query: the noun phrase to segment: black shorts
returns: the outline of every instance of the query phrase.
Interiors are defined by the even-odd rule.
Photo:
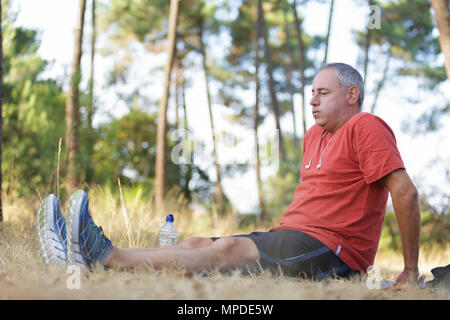
[[[321,242],[313,237],[303,232],[295,230],[283,230],[282,231],[254,232],[250,234],[234,235],[232,237],[246,237],[251,239],[256,245],[258,249],[260,257],[259,263],[263,269],[267,269],[276,275],[280,275],[309,278],[318,280],[333,276],[347,277],[355,273],[330,249]],[[212,240],[216,240],[219,238],[213,237]]]

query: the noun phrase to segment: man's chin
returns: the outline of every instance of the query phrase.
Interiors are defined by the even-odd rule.
[[[321,122],[319,118],[315,118],[314,120],[316,125],[317,125],[323,128],[323,126],[326,124],[324,124],[322,120]]]

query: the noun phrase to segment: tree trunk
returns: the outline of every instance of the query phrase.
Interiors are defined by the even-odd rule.
[[[266,60],[268,77],[268,84],[271,101],[271,104],[275,119],[276,127],[278,131],[279,137],[279,146],[280,156],[283,161],[286,161],[286,155],[284,146],[283,137],[280,124],[280,109],[278,101],[276,94],[275,85],[273,77],[273,66],[272,53],[270,45],[268,41],[268,29],[265,22],[264,13],[262,6],[262,0],[258,0],[258,14],[261,18],[261,25],[262,35],[264,39],[264,52]]]
[[[385,66],[383,72],[382,77],[378,83],[377,87],[376,87],[374,100],[370,112],[373,114],[375,110],[377,104],[378,98],[387,78],[387,76],[389,69],[390,60],[392,56],[391,49],[390,47],[387,52],[387,57],[385,62]]]
[[[331,0],[329,16],[328,24],[327,33],[325,41],[325,50],[323,62],[322,64],[325,65],[327,62],[328,50],[329,46],[329,42],[331,27],[333,14],[334,4],[334,0]]]
[[[213,117],[211,97],[210,94],[209,82],[208,78],[209,74],[207,65],[206,60],[206,51],[204,46],[203,37],[203,19],[201,16],[198,22],[199,34],[200,50],[202,57],[202,64],[204,72],[205,83],[210,120],[212,136],[213,148],[213,158],[214,164],[216,171],[216,198],[218,211],[221,215],[224,211],[223,196],[223,191],[221,181],[221,173],[220,166],[218,160],[217,145],[217,141],[216,137]]]
[[[91,15],[91,25],[92,29],[91,40],[90,73],[89,86],[89,101],[87,111],[87,148],[86,155],[87,159],[86,168],[86,181],[90,182],[92,178],[94,170],[94,166],[92,162],[92,158],[94,145],[95,141],[95,134],[93,126],[93,117],[95,113],[94,96],[94,68],[96,37],[96,1],[92,0]]]
[[[94,111],[94,61],[95,55],[96,33],[96,15],[95,13],[96,9],[96,5],[95,0],[92,0],[91,15],[92,13],[91,20],[92,31],[91,40],[91,59],[89,89],[89,97],[88,120],[88,124],[90,129],[92,130],[92,123]]]
[[[439,36],[439,41],[441,50],[444,55],[445,59],[445,68],[448,80],[450,77],[450,7],[449,9],[450,1],[448,0],[432,0],[431,5],[435,13],[435,18],[440,35]]]
[[[292,61],[293,51],[291,45],[291,40],[288,21],[287,16],[287,10],[284,10],[284,19],[286,38],[286,55],[287,71],[286,73],[287,83],[290,99],[289,103],[290,103],[292,115],[293,125],[293,138],[294,160],[295,162],[300,163],[300,150],[299,141],[297,135],[297,125],[296,114],[294,104],[294,96],[295,92],[292,84],[292,80],[293,66]],[[296,170],[295,175],[297,182],[300,176],[300,170]]]
[[[3,122],[3,116],[2,118],[3,112],[2,113],[3,107],[3,51],[2,38],[3,40],[2,33],[2,5],[0,1],[0,222],[3,221],[3,214],[2,191],[2,169],[1,171],[2,165],[2,142],[3,130],[2,126]]]
[[[171,73],[176,50],[176,31],[178,16],[179,4],[179,0],[171,0],[170,3],[169,24],[168,31],[168,47],[167,51],[168,57],[166,63],[164,72],[165,74],[163,95],[159,103],[159,109],[157,126],[156,149],[157,148],[155,166],[155,200],[156,210],[159,212],[165,212],[165,205],[167,189],[167,111],[171,79]]]
[[[69,91],[67,96],[66,103],[65,117],[66,121],[66,137],[67,159],[67,172],[66,187],[69,194],[73,192],[78,186],[80,182],[78,178],[79,172],[79,133],[80,121],[79,98],[79,85],[81,78],[81,72],[80,65],[82,53],[82,43],[84,23],[86,0],[80,0],[77,22],[75,32],[74,53]]]
[[[363,72],[364,76],[363,81],[364,85],[366,84],[367,74],[368,65],[369,61],[369,53],[371,34],[372,33],[371,29],[367,28],[367,31],[365,39],[364,56],[364,64],[363,68],[364,70]]]
[[[372,29],[368,27],[367,26],[366,38],[365,36],[364,53],[364,67],[363,65],[364,73],[363,71],[364,76],[363,81],[364,85],[366,84],[369,60],[369,52],[371,37],[372,33]],[[373,0],[368,0],[368,5],[370,6],[374,4]]]
[[[192,201],[192,195],[189,188],[190,181],[192,180],[194,164],[194,148],[193,148],[191,140],[189,140],[190,145],[189,154],[190,160],[188,164],[186,164],[186,169],[184,187],[184,193],[188,195],[188,199]],[[185,81],[184,76],[183,74],[182,92],[183,104],[184,124],[184,128],[187,133],[189,131],[188,126],[187,115],[185,97]]]
[[[185,85],[184,68],[182,58],[178,56],[177,61],[178,61],[177,68],[177,74],[176,78],[178,90],[177,91],[178,102],[181,106],[183,111],[183,128],[185,132],[189,131],[188,127],[186,106],[185,91]],[[183,192],[187,197],[189,201],[193,199],[192,198],[189,188],[189,183],[192,178],[193,170],[193,149],[190,145],[189,152],[189,162],[184,165],[185,169],[183,173],[184,175],[184,183],[182,184],[182,188]],[[186,139],[190,139],[189,135]],[[187,141],[190,143],[190,140]]]
[[[300,59],[299,63],[300,67],[301,85],[300,91],[301,97],[301,101],[303,129],[303,132],[305,135],[307,130],[306,119],[305,91],[306,80],[305,77],[305,47],[302,36],[302,22],[299,18],[297,12],[297,5],[296,0],[294,0],[292,6],[296,28],[299,47]]]
[[[261,17],[262,16],[258,15],[256,22],[254,43],[253,43],[255,55],[255,72],[254,76],[255,86],[255,105],[253,117],[254,128],[255,154],[255,168],[257,184],[260,212],[260,218],[261,222],[267,221],[267,214],[265,208],[264,196],[263,193],[261,176],[260,169],[259,146],[258,136],[259,116],[259,93],[260,89],[259,76],[259,66],[260,62],[259,55],[259,41],[261,37]]]
[[[178,52],[175,57],[174,65],[175,71],[175,123],[175,130],[179,130],[180,125],[179,120],[179,107],[181,103],[180,98],[180,94],[181,89],[180,87],[181,83],[179,80],[181,67],[180,68],[180,63],[181,63],[178,57]],[[181,77],[182,75],[182,70],[181,72]]]

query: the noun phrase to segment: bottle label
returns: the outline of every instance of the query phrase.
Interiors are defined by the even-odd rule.
[[[160,236],[159,247],[166,247],[174,245],[177,243],[177,236],[175,235],[165,234],[161,234]]]

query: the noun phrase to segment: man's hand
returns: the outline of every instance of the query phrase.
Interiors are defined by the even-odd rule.
[[[425,279],[425,275],[423,275],[419,277],[419,272],[417,267],[416,269],[412,270],[408,269],[404,269],[402,273],[398,276],[395,282],[394,286],[397,287],[410,284],[416,284],[420,286],[422,286],[423,283]]]

